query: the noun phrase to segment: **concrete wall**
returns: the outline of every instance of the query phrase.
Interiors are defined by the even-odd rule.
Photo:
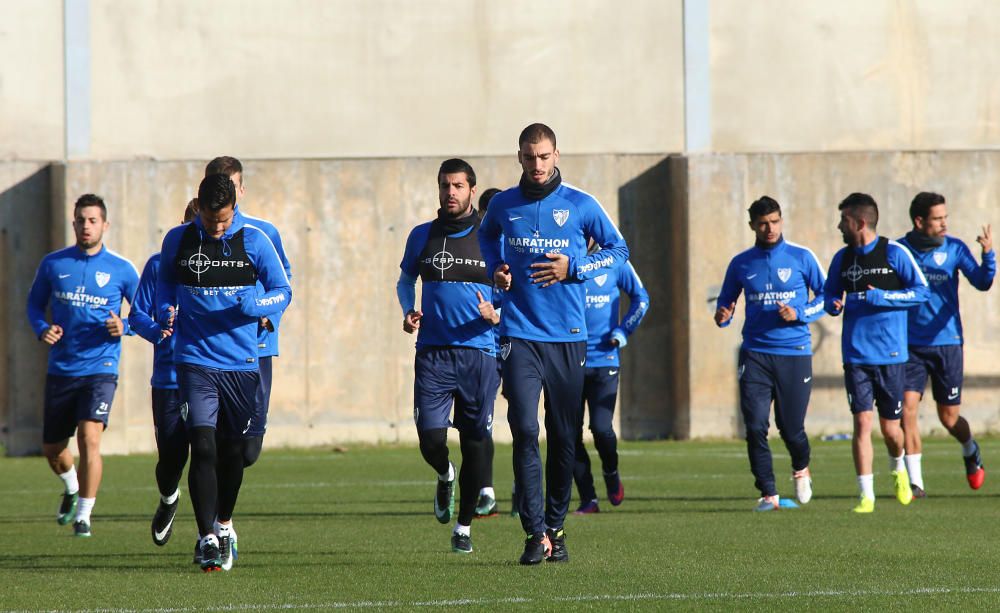
[[[944,194],[949,202],[949,233],[968,242],[977,258],[981,250],[974,240],[983,224],[1000,221],[1000,152],[972,152],[964,153],[863,153],[780,155],[710,155],[689,157],[687,183],[688,223],[675,231],[688,236],[689,256],[683,264],[689,282],[687,296],[689,348],[690,437],[731,436],[739,433],[736,361],[745,304],[741,299],[733,325],[719,330],[711,318],[726,266],[733,255],[753,244],[753,234],[747,226],[747,206],[760,195],[769,194],[783,204],[786,238],[812,248],[825,267],[843,244],[836,226],[839,220],[838,203],[852,190],[871,193],[880,205],[880,233],[896,239],[910,229],[907,206],[915,193],[926,189]],[[996,289],[986,293],[977,292],[963,280],[960,290],[965,328],[965,382],[962,411],[976,431],[1000,427],[1000,352],[994,340],[1000,335],[1000,302]],[[806,429],[811,435],[850,430],[851,422],[843,387],[840,345],[841,318],[826,317],[813,324],[815,384]],[[924,406],[922,428],[942,430],[931,407]]]
[[[0,0],[0,159],[44,160],[61,159],[64,155],[64,89],[62,0],[33,0],[29,2],[14,0]]]
[[[533,121],[549,121],[576,153],[652,152],[678,150],[683,146],[683,75],[680,1],[635,0],[628,9],[598,0],[562,0],[549,3],[427,0],[415,3],[398,0],[288,0],[280,2],[223,0],[219,2],[91,0],[91,38],[93,49],[93,141],[89,159],[141,158],[190,159],[230,151],[247,158],[397,157],[453,155],[505,155],[516,150],[518,131]]]
[[[438,157],[377,160],[245,161],[247,194],[242,205],[249,213],[271,219],[279,228],[293,268],[294,299],[282,323],[281,355],[276,362],[267,445],[312,445],[342,441],[392,441],[416,439],[412,423],[412,366],[414,337],[404,334],[394,286],[408,230],[434,216],[437,205],[436,177]],[[14,454],[39,448],[44,369],[37,356],[45,353],[26,327],[23,295],[44,252],[73,242],[69,221],[74,200],[83,192],[96,192],[107,200],[111,225],[105,242],[141,268],[169,228],[176,224],[202,175],[204,162],[72,162],[50,170],[66,188],[49,196],[57,203],[51,221],[38,226],[10,223],[13,236],[28,235],[51,246],[17,251],[18,269],[9,272],[23,292],[9,298],[7,354],[20,363],[22,353],[12,341],[31,347],[32,362],[24,362],[18,387],[7,382],[8,448]],[[125,339],[119,386],[103,448],[109,453],[153,450],[149,382],[152,348],[139,337]],[[618,216],[619,188],[658,163],[660,156],[604,156],[564,156],[562,169],[567,180],[587,189],[603,202],[613,218]],[[514,184],[520,171],[514,156],[499,158],[471,158],[482,188]],[[46,209],[46,193],[19,191],[7,196],[18,205]],[[509,440],[504,400],[497,401],[497,439]],[[634,403],[625,389],[621,403],[647,406],[644,412],[660,410],[638,392]],[[19,165],[22,175],[35,167]]]
[[[224,150],[249,159],[508,155],[519,130],[531,121],[549,122],[574,154],[661,153],[685,150],[685,122],[708,135],[700,151],[734,152],[982,149],[1000,143],[1000,44],[1000,4],[986,0],[848,0],[836,3],[803,0],[634,0],[619,4],[590,0],[557,0],[549,3],[424,0],[171,1],[67,0],[84,9],[87,24],[69,23],[89,36],[90,112],[69,129],[91,131],[72,159],[200,159]],[[84,94],[71,87],[64,95],[63,1],[0,0],[0,159],[64,159],[67,103],[76,104]],[[685,6],[705,12],[705,21],[684,25]]]
[[[995,148],[1000,141],[1000,83],[995,76],[1000,68],[1000,4],[986,0],[942,2],[935,0],[847,0],[833,3],[820,0],[767,0],[750,4],[737,0],[710,0],[711,90],[711,151],[737,152],[962,149]]]

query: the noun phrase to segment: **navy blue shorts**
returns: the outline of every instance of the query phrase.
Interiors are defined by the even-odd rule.
[[[47,374],[44,398],[43,443],[50,444],[61,442],[73,436],[80,421],[92,421],[101,422],[107,428],[112,404],[117,385],[117,375],[109,374],[99,374],[77,377]]]
[[[245,434],[249,437],[263,437],[266,431],[267,419],[269,408],[269,403],[272,385],[272,356],[263,356],[258,358],[259,374],[259,382],[255,397],[255,406],[256,412],[254,420],[250,430]]]
[[[909,360],[906,364],[905,391],[917,391],[923,396],[928,375],[930,375],[934,400],[940,405],[960,405],[964,366],[963,347],[958,345],[939,346],[909,347]]]
[[[177,364],[177,377],[180,390],[181,413],[186,415],[185,425],[189,430],[200,427],[214,428],[222,438],[246,438],[249,431],[253,429],[256,412],[255,396],[259,383],[259,371],[229,371],[189,364]]]
[[[905,364],[878,365],[844,364],[845,385],[851,412],[856,414],[872,410],[876,405],[880,417],[890,420],[901,419],[905,376]]]
[[[785,426],[793,432],[802,430],[810,399],[812,384],[812,355],[781,355],[741,349],[739,360],[739,380],[741,407],[747,428],[757,427],[767,431],[772,402],[775,407],[775,418],[780,427]]]
[[[173,439],[178,436],[186,436],[185,417],[181,410],[180,394],[177,388],[154,388],[152,390],[152,405],[154,429],[157,442]]]
[[[418,431],[447,428],[452,425],[461,432],[484,437],[492,435],[494,406],[499,380],[496,357],[477,349],[450,347],[430,347],[417,350],[414,365],[414,420]],[[454,421],[450,421],[453,403],[454,407]]]

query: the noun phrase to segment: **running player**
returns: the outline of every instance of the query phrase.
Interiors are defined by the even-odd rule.
[[[585,281],[586,303],[587,347],[586,366],[582,401],[589,407],[590,419],[589,427],[602,463],[602,472],[608,498],[613,506],[619,506],[624,498],[624,488],[618,469],[617,437],[613,429],[613,418],[618,393],[620,365],[619,350],[627,345],[627,340],[640,324],[649,307],[649,296],[630,262],[626,262],[624,266]],[[589,456],[583,440],[583,409],[581,406],[581,421],[577,430],[574,476],[581,503],[575,514],[598,513],[599,508]],[[622,321],[619,316],[620,294],[624,291],[629,297],[630,307]]]
[[[738,366],[741,410],[745,425],[748,456],[756,487],[761,493],[755,511],[773,511],[780,507],[768,437],[770,407],[774,404],[775,421],[790,456],[797,500],[805,505],[811,498],[810,447],[804,424],[812,387],[812,350],[809,323],[823,316],[823,288],[826,278],[812,250],[785,240],[783,236],[783,219],[779,203],[768,196],[763,196],[749,206],[749,225],[755,234],[755,246],[737,255],[729,264],[718,300],[715,323],[724,328],[731,323],[736,301],[741,292],[745,294],[746,314]]]
[[[201,569],[208,571],[232,568],[232,534],[229,524],[243,478],[245,438],[255,428],[256,408],[255,397],[259,384],[257,333],[260,317],[269,317],[284,309],[291,298],[291,287],[274,246],[265,233],[236,214],[236,187],[227,175],[216,173],[205,178],[198,188],[198,213],[193,222],[171,229],[164,238],[156,296],[157,320],[175,336],[175,358],[182,412],[191,443],[190,492],[201,541]]]
[[[258,327],[258,354],[260,377],[260,382],[255,400],[257,413],[252,430],[248,432],[245,440],[244,459],[245,467],[250,467],[257,461],[262,449],[262,443],[266,428],[272,382],[272,359],[279,355],[279,335],[280,323],[284,309],[269,316],[261,318]],[[276,227],[269,221],[248,215],[240,205],[246,193],[246,188],[243,179],[243,166],[239,159],[229,156],[221,156],[213,159],[206,166],[205,175],[222,174],[229,176],[236,186],[237,204],[235,208],[236,214],[244,222],[262,230],[272,242],[277,252],[288,279],[292,278],[291,266],[284,249],[282,240]],[[258,280],[257,288],[259,293],[263,288]]]
[[[987,224],[976,240],[982,248],[982,265],[978,265],[969,248],[959,239],[947,236],[947,206],[944,197],[937,193],[921,192],[912,199],[909,213],[914,228],[898,241],[911,251],[930,285],[930,297],[928,301],[908,311],[908,331],[909,359],[907,363],[902,424],[905,438],[905,461],[913,495],[919,499],[925,496],[921,462],[922,448],[918,422],[918,408],[929,376],[940,422],[961,445],[968,483],[973,490],[982,487],[985,475],[980,449],[973,436],[967,420],[960,415],[961,393],[963,378],[963,330],[959,312],[958,283],[959,270],[977,290],[985,291],[991,288],[996,271],[996,257],[993,250],[991,228]]]
[[[480,219],[471,202],[477,187],[475,172],[465,160],[451,159],[442,162],[437,176],[440,206],[436,220],[415,227],[408,236],[396,289],[403,314],[403,330],[409,334],[418,331],[414,369],[414,415],[422,456],[438,475],[434,504],[435,516],[440,523],[450,522],[454,509],[455,466],[448,460],[447,431],[452,424],[459,432],[462,463],[458,476],[460,488],[459,513],[450,539],[453,552],[472,554],[471,525],[476,509],[486,445],[491,436],[495,398],[498,384],[493,327],[500,319],[491,306],[492,284],[480,252],[478,237]],[[415,309],[415,285],[418,275],[422,282],[421,310]],[[454,421],[449,419],[454,404]]]
[[[498,515],[495,492],[493,485],[493,463],[495,452],[493,439],[491,430],[484,446],[480,482],[481,486],[476,505],[475,518],[491,517]],[[488,188],[481,193],[478,202],[478,211],[481,220],[485,216],[491,199],[501,191],[497,188]],[[499,315],[501,310],[502,292],[494,287],[492,300],[489,306],[481,305],[481,311],[488,314],[490,307]],[[499,384],[500,363],[499,358],[499,326],[493,325],[495,350],[497,357],[498,380]]]
[[[521,564],[568,560],[563,524],[572,496],[576,433],[579,425],[586,353],[585,289],[581,282],[619,267],[629,258],[625,240],[594,197],[563,182],[557,166],[559,156],[554,131],[539,122],[523,129],[518,140],[518,156],[523,172],[519,185],[495,195],[479,232],[482,253],[496,285],[504,291],[503,319],[500,324],[504,393],[509,402],[508,418],[514,441],[514,473],[520,496],[518,513],[527,536]],[[545,464],[547,491],[543,498],[542,464],[539,449],[538,399],[544,388],[547,404],[545,419],[548,458]],[[592,237],[603,251],[587,256],[587,245]]]
[[[43,452],[52,470],[64,482],[64,492],[57,517],[60,526],[72,522],[75,536],[91,537],[91,515],[102,478],[101,437],[107,426],[116,388],[122,336],[132,333],[127,322],[119,317],[123,299],[132,303],[140,277],[132,262],[104,247],[103,236],[109,226],[106,203],[98,196],[85,193],[74,204],[73,228],[77,239],[75,245],[48,254],[41,261],[28,295],[27,306],[28,319],[36,336],[50,347],[44,399]],[[80,454],[79,477],[67,441],[75,433]],[[51,321],[46,316],[46,308],[51,308]]]
[[[831,263],[824,291],[824,309],[833,316],[844,313],[842,348],[846,389],[853,420],[852,449],[860,496],[853,512],[870,514],[874,509],[875,499],[873,482],[872,411],[877,406],[880,426],[890,458],[890,467],[896,498],[905,506],[913,500],[904,459],[904,438],[900,424],[907,358],[907,309],[926,301],[929,293],[924,276],[909,250],[898,243],[877,235],[878,206],[869,194],[852,193],[840,203],[841,219],[838,227],[847,246],[836,253]]]
[[[152,396],[152,413],[158,456],[155,474],[160,500],[151,523],[151,532],[154,545],[164,546],[170,538],[180,496],[179,485],[188,456],[189,448],[188,438],[180,408],[177,380],[173,357],[175,339],[155,321],[155,296],[161,253],[155,253],[148,260],[141,275],[134,302],[131,306],[128,321],[134,332],[153,344],[153,372],[151,380]],[[196,201],[192,200],[185,209],[183,223],[191,222],[195,214]]]

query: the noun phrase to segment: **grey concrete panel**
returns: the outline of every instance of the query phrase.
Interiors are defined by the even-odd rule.
[[[63,37],[63,0],[35,0],[28,2],[8,1],[0,2],[0,160],[49,160],[62,158],[64,154],[64,131],[65,121]]]
[[[50,199],[50,171],[46,164],[25,162],[0,163],[0,284],[6,296],[0,302],[0,345],[3,349],[4,363],[0,370],[0,398],[4,399],[0,412],[0,438],[12,456],[40,451],[41,445],[42,411],[47,354],[45,345],[36,338],[28,325],[26,306],[28,292],[41,258],[49,251]]]

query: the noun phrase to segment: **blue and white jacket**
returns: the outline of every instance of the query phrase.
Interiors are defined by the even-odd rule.
[[[629,250],[623,237],[597,200],[591,195],[564,182],[542,200],[531,200],[516,186],[497,194],[492,200],[479,232],[480,244],[489,275],[503,262],[509,265],[512,278],[511,289],[505,293],[500,329],[501,335],[542,342],[567,342],[586,341],[585,288],[582,281],[613,271],[628,260]],[[563,253],[569,257],[569,278],[548,287],[532,283],[530,264],[549,262],[545,254]],[[600,247],[600,251],[587,256],[588,241],[592,237]]]
[[[736,302],[742,292],[746,297],[746,317],[742,331],[744,349],[779,355],[812,355],[811,334],[808,324],[823,316],[823,289],[826,278],[815,254],[807,248],[787,241],[782,237],[772,248],[752,247],[734,257],[727,269],[716,307],[727,307]],[[798,318],[788,323],[778,315],[779,302],[795,309]],[[731,319],[719,326],[724,328],[731,323]],[[811,290],[813,298],[808,298]]]
[[[649,295],[631,264],[627,261],[624,266],[585,281],[586,299],[586,318],[588,334],[586,364],[587,368],[606,367],[614,367],[619,365],[619,350],[627,344],[627,340],[640,324],[648,309],[650,302]],[[623,291],[630,297],[630,307],[623,320],[619,318],[620,296]],[[612,344],[612,340],[617,340],[617,346]]]
[[[121,348],[121,338],[112,337],[108,332],[105,323],[112,312],[120,315],[123,299],[132,303],[140,276],[131,261],[103,246],[97,254],[90,255],[75,245],[47,254],[41,262],[28,294],[27,307],[28,320],[37,338],[51,325],[58,325],[63,329],[63,337],[49,349],[48,373],[61,376],[84,376],[96,374],[117,374]],[[127,321],[123,320],[126,335],[132,333]],[[51,324],[46,317],[46,307],[51,308]]]
[[[275,247],[264,230],[235,214],[232,224],[220,239],[212,239],[204,230],[199,217],[168,231],[162,245],[156,295],[157,321],[163,326],[168,319],[170,306],[178,308],[174,326],[176,364],[191,364],[224,370],[256,370],[258,357],[257,335],[260,317],[270,317],[286,308],[291,299],[291,286]],[[258,279],[263,290],[258,290]]]
[[[876,236],[874,240],[862,247],[845,247],[836,253],[831,263],[824,292],[825,310],[834,317],[844,311],[842,335],[842,354],[844,364],[881,365],[904,363],[908,360],[907,310],[928,300],[929,292],[926,280],[910,251],[897,242]],[[834,301],[842,301],[842,307],[838,308]]]
[[[946,236],[944,244],[936,248],[923,251],[918,250],[903,237],[898,241],[910,250],[929,284],[930,293],[928,301],[908,310],[908,345],[913,346],[939,346],[963,344],[963,331],[959,308],[958,285],[958,271],[965,275],[972,286],[981,291],[987,291],[992,285],[996,270],[996,255],[992,250],[983,254],[982,266],[978,264],[966,244],[958,239]]]
[[[133,331],[141,337],[153,344],[153,373],[151,379],[151,387],[162,389],[177,389],[178,386],[173,356],[175,339],[171,336],[161,338],[162,327],[155,320],[155,295],[161,254],[155,253],[145,264],[134,300],[131,305],[128,321]]]
[[[235,209],[235,214],[243,218],[244,223],[248,223],[263,230],[274,246],[290,283],[292,273],[290,263],[286,255],[280,235],[276,227],[269,221],[245,214],[237,205]],[[280,324],[285,308],[267,317],[273,330],[269,330],[263,326],[258,327],[258,351],[259,357],[275,357],[279,355],[279,336]],[[264,293],[264,288],[258,279],[257,287],[258,293]],[[291,303],[284,303],[286,308]]]

